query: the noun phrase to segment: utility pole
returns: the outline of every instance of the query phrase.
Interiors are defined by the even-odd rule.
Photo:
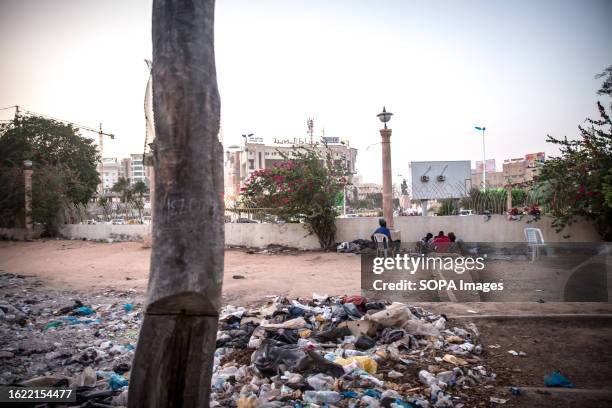
[[[103,169],[104,171],[103,164],[104,153],[103,146],[103,136],[104,134],[102,128],[102,123],[100,123],[99,126],[99,133],[98,131],[99,139],[99,150],[100,156],[99,169],[98,171],[100,179],[100,183],[98,188],[100,196],[103,194],[104,190],[104,178]]]
[[[98,131],[99,141],[98,140],[99,145],[99,149],[100,157],[99,167],[98,171],[100,179],[100,183],[98,187],[100,197],[104,192],[104,176],[103,172],[104,168],[103,169],[104,147],[104,136],[108,136],[112,139],[114,139],[114,135],[103,132],[102,123],[100,123]],[[86,130],[90,130],[90,129],[80,126]]]
[[[128,408],[209,407],[210,387],[222,285],[224,257],[223,149],[218,137],[220,121],[220,103],[217,85],[214,50],[214,0],[154,0],[152,23],[155,133],[156,137],[153,152],[155,171],[155,200],[152,230],[153,240],[149,283],[144,318],[131,373]]]
[[[486,189],[486,160],[485,139],[485,133],[486,127],[482,126],[475,126],[475,129],[482,132],[483,155],[483,161],[482,186],[482,190],[485,191]]]

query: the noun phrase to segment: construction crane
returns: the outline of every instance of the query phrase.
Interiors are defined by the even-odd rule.
[[[99,137],[98,141],[99,145],[100,161],[98,165],[98,172],[100,176],[100,183],[98,188],[100,195],[103,191],[103,152],[104,136],[108,136],[111,140],[115,138],[114,134],[104,132],[102,126],[101,122],[98,129],[86,126],[73,122],[45,115],[28,110],[24,110],[22,111],[19,105],[15,105],[15,120],[18,120],[21,115],[24,114],[41,117],[51,120],[71,125],[77,129],[97,133]]]

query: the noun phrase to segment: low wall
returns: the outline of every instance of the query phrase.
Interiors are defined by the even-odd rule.
[[[225,241],[226,245],[244,246],[253,247],[263,247],[272,244],[282,245],[307,250],[321,248],[316,235],[310,233],[304,228],[303,224],[294,223],[286,224],[280,224],[264,223],[260,224],[250,223],[225,223]]]
[[[540,221],[527,224],[525,220],[519,221],[508,221],[505,215],[493,215],[489,221],[485,221],[485,217],[481,215],[473,216],[411,216],[394,218],[395,228],[400,230],[402,242],[416,242],[430,232],[435,235],[440,231],[453,232],[466,242],[525,242],[524,228],[533,227],[541,229],[545,242],[551,243],[560,242],[597,242],[602,240],[591,223],[587,221],[576,222],[557,235],[551,224],[553,219],[549,217],[542,217]],[[351,241],[358,238],[369,239],[374,229],[378,227],[378,219],[374,217],[366,218],[339,218],[336,223],[338,231],[336,241]],[[563,238],[564,235],[570,235],[567,239]]]
[[[60,227],[59,232],[61,237],[72,239],[105,240],[128,241],[138,241],[144,239],[150,232],[150,225],[136,224],[138,225],[120,225],[98,224],[91,225],[85,224],[68,224]]]
[[[24,228],[0,228],[0,239],[5,240],[15,240],[22,241],[30,239],[35,239],[40,238],[44,229],[36,224],[31,232]]]
[[[307,250],[320,248],[316,235],[310,235],[302,224],[238,223],[225,223],[225,244],[231,246],[264,247],[268,245],[282,245]],[[60,227],[60,235],[65,238],[74,239],[129,241],[136,241],[143,240],[150,232],[150,225],[119,225],[97,224],[93,225],[81,224],[70,224]]]
[[[408,243],[417,241],[428,232],[436,234],[441,230],[447,233],[451,231],[466,242],[513,243],[525,243],[524,228],[529,227],[540,228],[546,243],[571,242],[597,242],[602,241],[591,223],[584,221],[575,223],[559,234],[551,226],[552,218],[544,217],[539,221],[528,224],[524,221],[508,221],[505,216],[493,215],[489,221],[485,221],[485,216],[399,217],[395,218],[395,228],[400,230],[402,242]],[[282,245],[304,249],[319,249],[319,244],[315,235],[309,234],[302,224],[242,223],[225,223],[225,244],[231,246],[264,247],[268,245]],[[60,235],[66,238],[77,239],[130,241],[141,240],[150,233],[150,225],[109,225],[105,224],[87,225],[65,225],[60,228]],[[350,241],[357,239],[369,239],[372,233],[378,225],[378,219],[374,217],[362,218],[345,218],[337,219],[337,242]],[[568,239],[562,237],[569,234]]]

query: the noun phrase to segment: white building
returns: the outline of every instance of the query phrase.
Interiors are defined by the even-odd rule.
[[[147,182],[146,178],[145,169],[143,161],[143,154],[130,154],[130,163],[131,167],[130,172],[130,183],[133,184],[138,181]]]
[[[102,173],[101,177],[102,179],[104,192],[109,192],[120,176],[120,167],[119,162],[117,158],[103,158],[102,161]]]

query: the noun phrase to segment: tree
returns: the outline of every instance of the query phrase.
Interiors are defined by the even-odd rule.
[[[209,407],[212,374],[223,278],[224,252],[223,147],[219,140],[220,102],[217,85],[214,50],[214,0],[154,0],[152,21],[153,59],[155,138],[152,149],[156,181],[156,189],[153,220],[153,241],[146,307],[130,378],[128,408]]]
[[[5,226],[20,225],[19,220],[23,215],[24,200],[23,195],[23,162],[30,159],[33,163],[33,221],[46,224],[49,232],[53,233],[61,221],[61,210],[67,206],[85,205],[94,196],[99,181],[97,166],[99,158],[96,148],[91,141],[80,136],[77,129],[64,123],[35,116],[23,116],[8,124],[0,125],[0,200],[1,204],[0,223]]]
[[[111,191],[115,192],[120,194],[120,199],[124,206],[125,216],[127,220],[129,217],[129,205],[131,201],[132,195],[132,191],[129,179],[123,177],[119,177],[119,179],[114,184],[111,189]]]
[[[473,187],[468,193],[468,196],[463,198],[458,202],[460,206],[465,209],[472,209],[477,214],[483,214],[486,212],[490,212],[493,214],[503,214],[506,210],[507,191],[504,189],[488,189],[484,191]]]
[[[450,199],[446,199],[442,200],[440,207],[438,211],[438,215],[441,216],[455,215],[457,211],[456,212],[457,209],[458,199],[448,198]]]
[[[112,202],[110,198],[106,196],[100,196],[97,201],[98,206],[102,209],[103,216],[105,220],[109,220],[112,210]]]
[[[139,213],[139,220],[142,221],[142,212],[144,208],[144,196],[148,191],[148,186],[143,181],[139,180],[140,181],[135,182],[131,189],[131,196],[130,200],[133,205],[138,209]]]
[[[338,214],[336,210],[336,198],[346,184],[348,172],[341,163],[333,160],[330,152],[323,154],[311,149],[304,148],[290,157],[281,153],[285,161],[274,167],[258,170],[252,173],[243,189],[241,199],[245,204],[256,207],[274,209],[275,214],[280,218],[288,222],[302,221],[310,232],[317,235],[321,248],[330,250],[334,243],[336,230],[335,219]]]
[[[577,217],[585,217],[593,221],[603,239],[612,241],[612,196],[612,172],[612,119],[602,101],[597,102],[599,119],[585,119],[586,125],[578,125],[580,137],[571,141],[567,137],[559,139],[549,135],[547,141],[560,147],[560,156],[551,158],[543,165],[538,184],[551,193],[550,213],[554,217],[553,224],[558,233],[574,222]],[[595,77],[599,78],[604,77],[604,82],[597,94],[612,97],[612,65],[603,72]],[[608,108],[612,110],[612,103]]]

